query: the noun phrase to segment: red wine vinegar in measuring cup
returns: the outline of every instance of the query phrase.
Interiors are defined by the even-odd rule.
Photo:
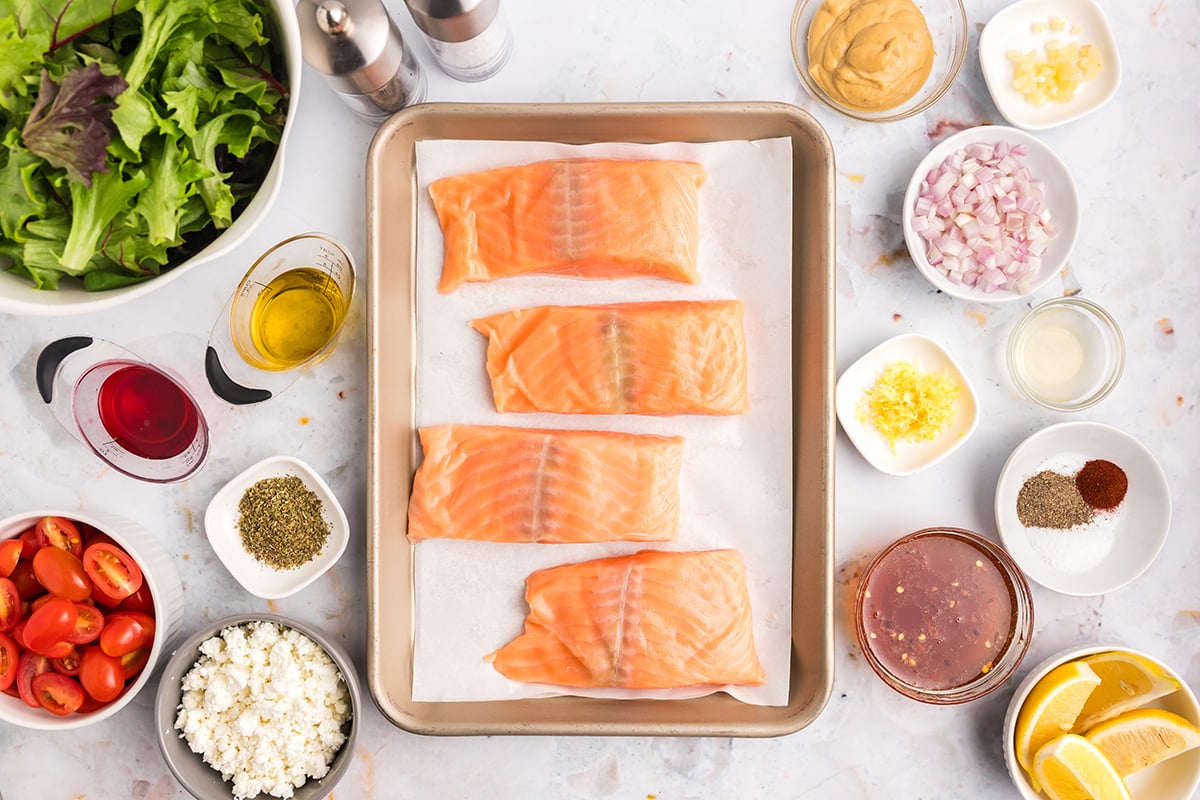
[[[193,402],[179,385],[157,371],[141,365],[123,366],[105,378],[99,387],[97,403],[101,424],[116,443],[134,455],[153,460],[169,459],[183,454],[195,439],[199,425],[199,415]]]
[[[158,483],[177,482],[192,476],[204,463],[209,449],[209,431],[203,413],[188,390],[172,376],[110,341],[77,335],[49,343],[37,359],[36,380],[39,393],[59,423],[113,469],[133,478]]]

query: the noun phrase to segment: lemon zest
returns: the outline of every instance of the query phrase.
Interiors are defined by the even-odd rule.
[[[856,414],[860,422],[870,422],[887,441],[894,455],[898,441],[916,442],[932,440],[954,420],[954,405],[961,392],[960,384],[946,372],[929,373],[923,371],[910,361],[899,361],[890,364],[883,370],[872,387],[866,390],[857,407]]]

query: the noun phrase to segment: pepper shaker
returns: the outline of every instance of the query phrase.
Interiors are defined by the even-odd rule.
[[[324,75],[331,86],[348,106],[368,121],[377,124],[394,112],[424,100],[426,89],[425,78],[411,51],[403,41],[395,22],[379,0],[299,0],[296,11],[301,31],[303,57],[308,64]]]
[[[491,77],[505,65],[512,51],[511,30],[500,6],[500,0],[405,0],[408,9],[443,71],[461,81],[479,81]]]

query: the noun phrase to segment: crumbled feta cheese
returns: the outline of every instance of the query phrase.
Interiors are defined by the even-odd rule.
[[[192,750],[232,782],[236,800],[248,800],[262,793],[288,799],[309,777],[320,778],[327,774],[332,759],[346,738],[341,728],[350,717],[349,695],[338,669],[320,646],[299,632],[266,621],[228,628],[200,645],[201,657],[182,679],[183,694],[175,726]]]

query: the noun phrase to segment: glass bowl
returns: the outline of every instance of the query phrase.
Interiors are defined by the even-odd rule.
[[[1058,411],[1077,411],[1096,405],[1115,388],[1123,372],[1125,360],[1125,345],[1121,328],[1109,313],[1093,302],[1077,297],[1063,297],[1046,301],[1036,306],[1017,324],[1008,340],[1006,359],[1009,375],[1022,393],[1043,406]]]
[[[940,527],[920,530],[896,540],[875,557],[864,572],[856,592],[855,623],[858,642],[867,663],[888,686],[908,698],[934,705],[958,704],[977,699],[998,688],[1014,673],[1030,644],[1033,630],[1033,602],[1030,588],[1015,562],[1001,546],[977,534],[960,528]]]
[[[966,13],[961,0],[924,0],[918,4],[928,25],[935,49],[934,62],[930,73],[920,91],[898,106],[875,113],[843,106],[827,94],[810,75],[807,41],[809,29],[816,12],[826,0],[798,0],[792,15],[790,34],[794,65],[801,80],[810,94],[834,111],[855,119],[871,122],[893,122],[913,116],[931,107],[947,92],[956,79],[964,62],[968,47],[968,30]]]

